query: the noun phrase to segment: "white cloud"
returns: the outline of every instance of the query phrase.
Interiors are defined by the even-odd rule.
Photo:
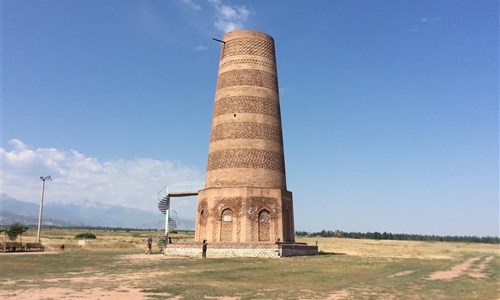
[[[431,26],[432,25],[441,21],[442,19],[441,15],[436,17],[421,17],[418,22],[418,23],[413,26],[410,30],[410,32],[417,32],[421,30],[426,28],[430,28]]]
[[[9,144],[13,146],[15,148],[13,149],[22,150],[27,149],[27,145],[25,144],[21,141],[17,139],[13,139],[9,141]]]
[[[94,158],[86,156],[75,150],[64,150],[52,148],[41,148],[31,149],[19,140],[11,140],[12,149],[0,148],[3,163],[1,180],[2,192],[19,200],[38,203],[41,185],[39,177],[51,175],[53,180],[46,183],[46,201],[76,203],[88,200],[100,202],[106,204],[116,204],[144,209],[157,212],[157,201],[158,193],[165,185],[181,182],[200,182],[203,178],[203,172],[174,162],[157,160],[149,158],[139,158],[131,160],[113,160],[101,162]],[[189,201],[176,208],[181,216],[183,208],[190,212],[195,206],[195,201]]]
[[[208,49],[208,47],[201,45],[196,47],[193,49],[196,51],[203,51]]]
[[[216,28],[222,31],[223,33],[231,31],[236,29],[240,29],[244,28],[244,24],[250,14],[250,10],[245,6],[228,5],[221,2],[221,0],[209,0],[210,5],[216,10],[216,20],[214,24]]]
[[[196,3],[192,0],[181,0],[181,2],[188,6],[191,9],[197,11],[199,11],[203,8],[201,6]]]
[[[423,23],[436,23],[441,21],[441,16],[437,16],[439,17],[433,17],[427,18],[429,17],[424,17],[420,18],[420,22]]]
[[[11,144],[15,150],[9,153],[4,153],[3,147],[1,150],[2,156],[2,162],[8,163],[20,166],[25,166],[29,165],[34,161],[36,157],[34,152],[28,149],[26,145],[22,141],[15,139],[9,141],[10,146]]]

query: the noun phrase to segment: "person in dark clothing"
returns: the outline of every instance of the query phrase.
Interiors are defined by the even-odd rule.
[[[207,244],[206,240],[203,240],[202,249],[202,258],[206,259],[207,245]]]
[[[147,248],[145,254],[152,254],[152,237],[149,237],[147,240]]]

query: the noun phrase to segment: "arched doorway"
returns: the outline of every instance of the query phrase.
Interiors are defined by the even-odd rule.
[[[201,210],[200,213],[199,220],[200,240],[204,240],[207,239],[206,234],[206,228],[207,218],[206,214],[204,210]]]
[[[232,213],[231,209],[224,209],[221,216],[221,220],[220,241],[222,242],[228,242],[233,240],[233,222]]]
[[[271,219],[269,211],[265,210],[260,211],[259,215],[258,216],[258,233],[259,241],[270,241],[270,227]]]

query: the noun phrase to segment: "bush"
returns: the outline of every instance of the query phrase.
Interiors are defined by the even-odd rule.
[[[75,239],[79,240],[84,239],[96,239],[96,236],[93,234],[89,232],[84,232],[86,233],[81,233],[76,235],[75,238]]]

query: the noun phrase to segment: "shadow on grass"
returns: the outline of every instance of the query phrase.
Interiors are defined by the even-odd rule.
[[[319,251],[318,254],[318,255],[325,256],[343,255],[347,255],[346,253],[342,253],[328,252]]]

